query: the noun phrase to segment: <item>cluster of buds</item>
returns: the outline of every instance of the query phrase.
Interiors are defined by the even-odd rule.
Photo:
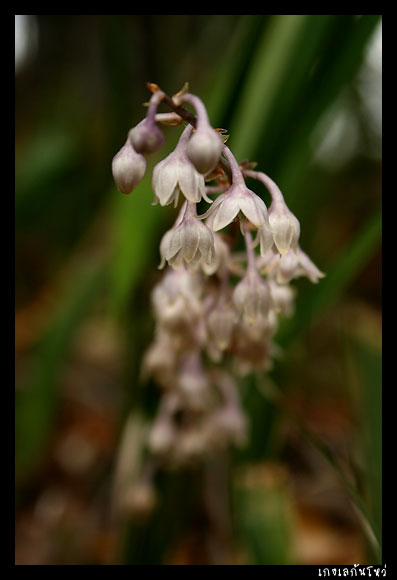
[[[212,128],[203,102],[185,88],[170,99],[157,85],[149,84],[152,94],[145,119],[129,131],[126,143],[113,160],[113,176],[121,193],[131,193],[146,171],[146,156],[160,148],[165,140],[158,123],[177,125],[186,123],[175,149],[154,167],[152,178],[154,204],[172,205],[179,210],[175,223],[163,236],[160,245],[160,269],[165,269],[164,275],[152,291],[152,304],[156,323],[154,340],[147,350],[143,363],[143,375],[153,378],[162,389],[162,399],[149,436],[148,447],[154,455],[174,464],[183,464],[229,444],[242,445],[247,439],[247,421],[241,406],[236,379],[240,375],[269,369],[278,350],[274,340],[280,316],[292,316],[294,309],[295,290],[290,283],[295,278],[305,276],[315,283],[324,275],[300,247],[300,223],[288,208],[279,187],[264,173],[255,170],[256,164],[245,161],[239,164],[226,144],[225,130]],[[268,209],[262,198],[246,186],[246,178],[257,180],[265,185],[271,196],[271,203]],[[156,109],[162,101],[172,109],[171,113],[159,114]],[[209,206],[200,216],[197,206],[203,199]],[[196,116],[184,107],[184,103],[193,106]]]

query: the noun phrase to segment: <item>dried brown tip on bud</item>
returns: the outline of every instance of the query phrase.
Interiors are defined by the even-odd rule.
[[[147,84],[147,88],[153,93],[154,93],[160,90],[160,87],[155,83],[148,82]]]
[[[222,140],[223,144],[225,144],[229,138],[229,135],[226,129],[218,128],[217,128],[213,130],[215,130]]]

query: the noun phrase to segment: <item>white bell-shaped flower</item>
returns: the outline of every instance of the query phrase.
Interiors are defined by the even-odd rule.
[[[246,187],[244,183],[233,185],[216,199],[208,211],[200,217],[203,219],[212,216],[211,225],[214,232],[218,231],[229,225],[237,217],[240,212],[247,218],[252,225],[259,228],[268,222],[266,205],[260,197]]]
[[[268,176],[265,173],[249,170],[244,171],[245,176],[254,178],[262,182],[270,192],[272,200],[268,210],[268,219],[270,231],[273,237],[274,244],[281,255],[285,254],[291,246],[294,251],[297,249],[300,233],[300,224],[298,220],[285,203],[284,197],[276,183]],[[269,236],[269,232],[264,230],[260,232],[261,254],[263,257],[271,247]]]
[[[300,233],[300,226],[299,222],[292,212],[288,208],[283,200],[277,199],[272,202],[269,208],[268,213],[270,229],[273,235],[274,242],[281,255],[285,254],[290,248],[296,250]]]
[[[206,196],[204,177],[197,171],[188,158],[186,154],[186,146],[193,127],[189,125],[185,129],[180,138],[175,150],[155,166],[153,171],[152,184],[155,196],[154,205],[158,202],[163,206],[170,204],[174,201],[174,206],[178,205],[179,195],[181,194],[189,201],[193,203],[197,203],[203,198],[211,204],[211,200]]]
[[[163,237],[160,244],[160,251],[162,259],[160,267],[163,267],[166,260],[172,267],[177,268],[184,263],[185,265],[195,269],[203,263],[210,266],[215,256],[215,250],[213,234],[211,230],[197,218],[195,205],[187,201],[184,206],[184,215],[181,221],[179,217],[173,228],[167,232]]]

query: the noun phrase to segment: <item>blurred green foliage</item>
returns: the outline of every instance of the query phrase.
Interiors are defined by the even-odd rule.
[[[172,209],[151,206],[151,168],[171,150],[176,138],[175,129],[166,127],[167,146],[150,159],[147,175],[132,196],[121,196],[112,182],[111,159],[124,143],[128,130],[144,116],[143,102],[149,97],[145,82],[156,82],[171,95],[185,83],[206,102],[213,126],[228,129],[230,146],[237,158],[253,160],[280,185],[289,206],[302,223],[302,247],[328,276],[313,287],[299,280],[296,315],[282,325],[278,339],[285,353],[270,375],[284,392],[289,349],[305,348],[305,338],[345,297],[355,296],[380,309],[378,279],[370,288],[375,287],[374,295],[364,295],[355,280],[379,253],[381,240],[380,161],[359,150],[348,167],[328,169],[317,163],[314,137],[321,120],[346,90],[352,92],[369,43],[380,21],[380,15],[241,15],[43,16],[36,17],[38,30],[37,54],[16,75],[16,311],[28,307],[47,287],[58,281],[55,307],[44,313],[43,329],[27,349],[29,372],[24,374],[16,393],[16,466],[18,491],[27,488],[47,451],[56,425],[59,400],[59,381],[78,330],[100,300],[105,315],[114,318],[123,334],[141,353],[151,332],[149,290],[159,261],[158,244],[173,215]],[[380,541],[381,519],[381,450],[380,349],[356,340],[348,347],[360,395],[354,406],[363,429],[362,448],[364,470],[354,492],[365,507],[367,523]],[[262,488],[237,489],[237,526],[250,563],[271,564],[293,563],[287,546],[292,524],[286,514],[289,497],[284,488]],[[129,563],[161,563],[172,542],[189,527],[191,511],[199,493],[190,474],[164,474],[159,486],[163,494],[163,505],[149,522],[128,528],[123,559]],[[253,423],[249,449],[235,457],[239,465],[261,462],[277,454],[273,444],[280,409],[260,393],[254,384],[244,387],[244,402]],[[139,355],[135,358],[123,380],[123,385],[136,385],[139,374]],[[177,503],[187,485],[186,507]],[[360,117],[359,103],[355,101],[352,112]],[[126,393],[126,401],[140,401]],[[123,409],[120,428],[128,410]]]

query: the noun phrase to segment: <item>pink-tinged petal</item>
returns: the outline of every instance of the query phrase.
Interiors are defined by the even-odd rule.
[[[318,269],[317,267],[303,251],[299,248],[297,252],[299,263],[300,268],[299,269],[299,273],[305,275],[309,278],[312,283],[317,283],[319,279],[325,277],[325,274]]]
[[[199,248],[204,261],[208,264],[212,263],[215,253],[214,238],[211,230],[201,222],[197,221],[197,226],[200,239]]]
[[[182,250],[179,250],[173,257],[168,260],[169,265],[175,270],[178,270],[182,264],[183,262],[183,257]]]
[[[293,235],[293,229],[291,221],[287,215],[279,215],[269,214],[269,222],[272,232],[273,232],[274,242],[280,254],[285,254],[290,247]]]
[[[297,219],[295,215],[291,213],[291,218],[293,233],[291,244],[292,249],[295,251],[297,250],[301,229],[299,220]]]
[[[161,206],[167,205],[173,201],[175,193],[175,188],[177,184],[177,180],[178,174],[171,155],[156,165],[153,171],[152,186],[156,196],[158,197]]]
[[[239,195],[239,202],[240,208],[242,212],[246,217],[254,226],[258,228],[262,226],[266,223],[267,219],[267,209],[265,204],[261,198],[254,193],[248,190],[243,194]]]
[[[181,246],[184,258],[188,262],[192,261],[198,250],[200,238],[199,233],[194,220],[187,220],[177,229],[181,229]]]
[[[179,186],[185,198],[193,203],[198,203],[201,199],[202,195],[205,191],[205,184],[203,176],[198,173],[190,162],[190,161],[182,159],[178,162],[178,180]]]
[[[168,261],[175,256],[176,253],[182,248],[181,226],[180,226],[173,230],[172,231],[172,237],[171,235],[166,249],[165,256],[166,260]]]
[[[165,266],[165,263],[168,258],[169,246],[172,239],[174,233],[174,229],[171,229],[166,232],[163,236],[160,243],[160,248],[161,262],[158,268],[161,269]]]
[[[198,270],[202,260],[202,257],[200,251],[198,250],[191,260],[188,263],[188,267],[190,271],[194,271]]]
[[[212,226],[213,231],[217,231],[224,228],[232,222],[238,214],[240,210],[239,201],[234,195],[230,194],[226,194],[222,202],[216,209],[213,217]]]
[[[217,197],[215,201],[213,201],[213,205],[203,214],[198,216],[198,219],[202,220],[212,216],[212,215],[216,209],[222,202],[225,196],[225,194],[223,193]]]
[[[298,269],[298,259],[294,252],[290,248],[286,253],[281,256],[277,268],[277,282],[282,284],[288,282],[296,276]]]
[[[260,228],[258,230],[259,239],[260,243],[260,252],[261,256],[265,257],[270,249],[272,248],[274,242],[273,235],[269,227],[265,224]]]

